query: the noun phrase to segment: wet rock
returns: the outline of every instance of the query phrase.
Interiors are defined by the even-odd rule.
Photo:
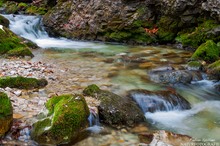
[[[220,80],[220,60],[217,61],[209,65],[207,69],[207,72],[209,79],[213,79]]]
[[[184,83],[189,83],[194,80],[201,80],[202,78],[202,77],[201,73],[197,71],[179,70],[173,70],[173,68],[168,68],[164,67],[166,68],[161,68],[150,71],[148,75],[149,75],[150,80],[151,80],[157,83],[172,84]]]
[[[171,132],[160,130],[162,131],[157,131],[153,133],[147,132],[141,133],[138,135],[141,143],[152,145],[161,146],[174,146],[188,144],[192,145],[196,143],[193,143],[192,138],[186,135],[176,134]]]
[[[128,91],[127,96],[134,100],[137,103],[144,113],[147,112],[165,111],[176,110],[186,110],[191,108],[190,103],[180,95],[176,93],[174,89],[173,90],[161,91],[157,91],[155,92],[142,89],[138,89],[136,90],[132,90]]]
[[[10,99],[8,97],[5,93],[1,92],[0,93],[0,137],[4,135],[10,128],[12,123],[13,117],[13,111]]]
[[[117,95],[111,92],[99,89],[99,87],[95,85],[90,85],[84,89],[83,93],[88,96],[93,96],[91,97],[96,98],[101,101],[100,102],[98,109],[100,121],[104,123],[114,127],[127,126],[134,126],[139,123],[143,122],[145,118],[144,117],[143,113],[141,111],[137,106],[132,100],[128,98],[124,98]]]
[[[189,63],[188,61],[186,68],[189,70],[198,70],[196,71],[201,70],[202,70],[202,68],[203,66],[201,62],[197,61],[190,61]]]
[[[4,25],[3,26],[8,28],[9,26],[9,22],[10,24],[9,20],[4,17],[0,15],[0,25]]]
[[[45,118],[41,119],[33,125],[33,129],[31,135],[32,138],[40,144],[58,144],[67,143],[76,138],[77,138],[78,135],[80,131],[87,127],[88,123],[89,110],[87,105],[83,96],[79,95],[63,95],[59,96],[56,96],[51,98],[46,104],[47,110],[48,108],[48,113]]]

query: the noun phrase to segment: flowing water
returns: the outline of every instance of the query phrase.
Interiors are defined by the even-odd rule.
[[[148,73],[151,69],[159,67],[172,67],[176,69],[184,69],[187,60],[191,55],[193,53],[182,50],[178,50],[167,46],[130,46],[115,44],[106,44],[95,42],[86,42],[69,40],[64,38],[54,38],[49,36],[44,30],[41,23],[41,18],[36,16],[10,15],[3,15],[10,20],[10,29],[17,34],[34,42],[43,49],[34,51],[36,57],[32,60],[44,60],[62,67],[69,69],[69,73],[63,76],[64,80],[58,84],[66,87],[67,93],[75,89],[80,90],[91,83],[95,83],[101,86],[101,87],[122,95],[127,91],[131,89],[141,89],[154,90],[167,89],[167,86],[160,84],[153,83],[148,75]],[[202,139],[220,141],[220,93],[213,87],[220,82],[215,81],[203,80],[199,81],[194,81],[189,84],[174,86],[175,90],[190,102],[192,106],[192,109],[183,111],[177,110],[161,111],[153,112],[155,113],[146,112],[145,117],[151,125],[153,129],[163,129],[173,131],[182,134],[186,134],[198,139]],[[54,90],[63,90],[55,85],[54,85]]]

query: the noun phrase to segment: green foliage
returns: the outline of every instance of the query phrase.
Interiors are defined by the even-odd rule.
[[[41,144],[47,144],[45,143],[54,144],[59,144],[67,142],[69,142],[73,137],[77,135],[80,130],[84,128],[87,124],[87,119],[89,115],[89,110],[85,100],[83,96],[79,95],[62,95],[60,96],[56,96],[51,98],[46,104],[46,106],[49,111],[49,112],[48,116],[44,119],[34,124],[34,128],[32,134],[32,138]]]
[[[28,4],[22,2],[18,4],[18,10],[23,10],[27,9],[28,5]]]
[[[220,41],[220,36],[214,34],[216,33],[212,33],[212,31],[216,28],[220,26],[216,21],[212,20],[203,20],[205,21],[197,26],[199,27],[197,27],[192,30],[192,29],[187,32],[186,33],[184,29],[183,31],[178,33],[178,35],[176,39],[176,41],[181,43],[185,46],[190,46],[194,48],[196,48],[200,45],[208,40]]]
[[[45,87],[47,84],[47,80],[43,79],[27,78],[19,76],[17,77],[6,77],[0,78],[0,87],[3,88],[9,87],[12,88],[27,89],[31,89]]]
[[[7,95],[5,93],[1,92],[0,93],[0,119],[4,117],[6,117],[12,115],[13,112],[11,102]]]
[[[37,14],[42,15],[46,14],[47,10],[47,9],[43,7],[31,6],[27,8],[25,12],[25,13],[30,14]]]
[[[191,58],[191,59],[196,60],[200,59],[203,60],[210,62],[214,62],[215,61],[219,58],[220,50],[218,46],[211,40],[207,40],[209,41],[206,41],[206,43],[204,43],[198,47],[198,48],[194,53]]]

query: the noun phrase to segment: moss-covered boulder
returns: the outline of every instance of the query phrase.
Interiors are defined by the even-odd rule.
[[[216,42],[220,40],[219,30],[220,24],[216,21],[211,19],[209,20],[204,20],[196,27],[188,27],[190,28],[183,29],[179,31],[177,37],[176,36],[176,41],[182,43],[184,47],[185,46],[189,46],[196,49],[198,47],[203,43],[204,43],[208,40],[212,40],[216,41]]]
[[[138,107],[131,99],[123,97],[121,97],[111,92],[99,89],[99,87],[93,84],[89,86],[84,89],[83,93],[88,96],[93,96],[91,97],[96,98],[101,101],[99,107],[98,105],[98,109],[100,121],[104,123],[114,127],[127,126],[133,126],[139,123],[144,122],[144,115],[140,109]]]
[[[81,95],[63,95],[59,96],[56,96],[51,98],[46,104],[46,108],[48,109],[48,113],[46,117],[47,118],[41,119],[33,125],[33,129],[31,135],[32,138],[40,144],[58,144],[67,143],[76,138],[77,138],[78,135],[80,131],[87,127],[88,123],[89,110],[85,100],[83,96]]]
[[[0,137],[4,135],[10,128],[12,123],[13,117],[13,111],[10,99],[8,97],[5,93],[1,92],[0,93]]]
[[[0,25],[3,25],[5,27],[9,27],[9,22],[10,24],[9,20],[4,17],[0,15]]]
[[[48,83],[46,79],[40,79],[32,78],[28,78],[20,76],[16,77],[4,77],[0,78],[0,87],[3,88],[10,87],[10,88],[27,89],[32,89],[45,87]]]
[[[5,27],[4,26],[1,30],[0,28],[0,55],[3,55],[11,57],[21,57],[28,56],[32,57],[34,56],[29,49],[28,46],[23,43],[23,40],[16,35],[11,31]]]
[[[203,60],[209,62],[213,62],[217,60],[219,58],[220,50],[216,43],[214,41],[210,40],[206,41],[206,43],[204,43],[198,47],[198,48],[192,56],[191,59],[194,60]]]
[[[207,73],[209,74],[211,79],[216,79],[220,80],[220,60],[217,61],[209,65],[207,69]]]

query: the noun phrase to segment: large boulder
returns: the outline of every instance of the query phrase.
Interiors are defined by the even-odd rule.
[[[139,123],[144,122],[144,118],[145,119],[143,114],[139,108],[131,99],[123,97],[121,97],[111,92],[99,89],[99,87],[95,85],[90,85],[84,89],[83,93],[88,96],[91,96],[100,100],[100,106],[99,104],[98,109],[99,117],[101,122],[109,125],[114,127],[129,126],[129,127],[134,126]]]
[[[29,48],[24,44],[22,39],[17,36],[11,31],[5,27],[1,25],[0,34],[0,55],[4,55],[12,57],[23,57],[28,56],[32,57],[34,56],[31,52]]]
[[[209,62],[213,62],[217,60],[218,60],[220,53],[220,49],[217,45],[216,43],[211,40],[207,40],[209,41],[206,41],[206,43],[204,43],[198,47],[198,48],[194,53],[191,58],[193,60],[200,60],[198,59],[203,60]]]
[[[214,6],[219,5],[219,1],[217,0],[200,1],[196,0],[139,0],[135,1],[127,0],[115,0],[111,1],[107,0],[99,0],[95,1],[91,0],[86,1],[68,0],[63,1],[59,0],[55,7],[44,16],[43,21],[47,29],[54,35],[60,35],[71,38],[78,39],[125,42],[128,43],[140,43],[145,44],[158,42],[161,43],[172,43],[176,41],[181,43],[185,46],[189,46],[196,48],[202,43],[209,39],[212,39],[216,41],[220,41],[219,32],[219,8]]]
[[[123,42],[151,43],[155,41],[155,36],[147,34],[144,28],[152,24],[145,24],[146,20],[152,16],[150,16],[151,10],[147,8],[147,4],[143,1],[139,0],[137,2],[133,1],[113,0],[115,1],[103,0],[99,0],[95,1],[91,0],[87,1],[65,0],[67,1],[58,1],[58,4],[50,11],[45,15],[43,21],[46,27],[50,32],[67,37],[74,38],[92,40],[112,41]]]
[[[143,112],[151,112],[162,111],[181,110],[186,110],[191,108],[190,103],[180,95],[173,90],[161,91],[157,91],[155,92],[142,89],[139,89],[135,90],[129,90],[127,96],[131,98],[138,103],[139,107],[141,108]]]
[[[173,70],[172,68],[162,67],[164,68],[159,68],[151,70],[148,74],[151,81],[158,83],[169,84],[176,84],[181,83],[185,84],[187,83],[191,83],[191,81],[196,80],[201,80],[202,78],[202,76],[200,72],[199,71],[189,70]]]
[[[6,94],[2,92],[0,92],[0,137],[4,135],[10,128],[12,123],[13,117],[13,112],[12,105],[10,100]]]
[[[88,125],[88,121],[89,111],[88,107],[84,98],[82,95],[60,95],[62,96],[57,96],[53,97],[46,103],[46,107],[48,110],[48,114],[33,125],[33,129],[31,135],[32,138],[40,144],[44,145],[45,144],[58,144],[67,143],[78,137],[81,130],[85,129]]]

